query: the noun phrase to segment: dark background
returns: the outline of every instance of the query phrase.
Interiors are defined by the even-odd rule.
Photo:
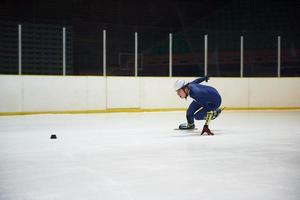
[[[244,66],[245,76],[277,76],[277,35],[282,36],[282,65],[283,75],[290,76],[300,76],[299,53],[299,19],[300,1],[284,0],[251,0],[240,1],[236,0],[194,0],[136,1],[114,0],[109,1],[89,0],[58,1],[26,0],[1,0],[0,7],[0,20],[23,25],[25,29],[32,24],[45,24],[60,32],[60,27],[67,26],[67,34],[70,35],[67,48],[70,49],[67,61],[68,70],[69,74],[80,75],[102,75],[102,30],[107,29],[107,57],[108,75],[122,75],[129,76],[133,75],[134,31],[139,33],[139,75],[150,76],[168,76],[168,41],[169,33],[173,33],[173,62],[174,68],[173,72],[175,76],[198,76],[203,74],[203,35],[208,34],[209,53],[208,58],[209,75],[218,76],[239,76],[239,66],[240,36],[244,35],[245,39]],[[57,72],[42,70],[43,71],[28,70],[28,73],[56,74]],[[55,58],[60,59],[60,44],[56,44],[58,54]],[[7,63],[16,66],[16,59],[11,58]],[[25,66],[30,66],[30,60],[27,65],[24,58]],[[39,68],[33,63],[32,68]],[[4,46],[1,51],[6,51]],[[52,62],[57,67],[58,63]],[[59,39],[61,34],[57,34]]]
[[[77,20],[82,19],[96,21],[100,23],[104,23],[124,25],[145,26],[162,26],[175,30],[183,25],[189,25],[208,15],[215,10],[225,5],[231,1],[211,0],[181,0],[173,1],[169,0],[153,1],[147,1],[143,0],[137,1],[115,0],[59,0],[48,1],[42,0],[5,0],[1,2],[1,15],[24,17],[43,18],[49,18],[63,21],[66,20]]]

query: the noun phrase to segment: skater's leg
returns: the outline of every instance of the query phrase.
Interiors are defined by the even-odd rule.
[[[210,130],[208,126],[209,126],[209,124],[213,117],[214,112],[213,109],[216,108],[212,105],[207,105],[204,107],[196,113],[195,114],[195,119],[198,120],[205,120],[205,123],[202,130],[201,135],[205,133],[207,133],[209,135],[214,135]]]
[[[180,124],[179,129],[193,129],[195,128],[194,121],[195,113],[199,111],[200,110],[202,110],[202,106],[198,103],[195,101],[193,101],[189,106],[187,110],[186,115],[187,123],[184,123]]]
[[[199,112],[195,113],[195,119],[200,120],[204,120],[208,118],[207,114],[208,112],[212,112],[211,120],[213,120],[218,117],[220,113],[221,113],[223,109],[219,108],[219,104],[212,103],[208,103],[208,104],[204,106],[202,110]]]
[[[197,111],[194,115],[194,118],[197,120],[205,120],[208,112],[209,112],[209,108],[208,110],[207,107],[202,107],[202,109]]]
[[[194,119],[200,120],[197,117],[196,119],[197,113],[198,113],[203,111],[203,106],[197,102],[195,101],[193,101],[189,106],[186,113],[187,122],[190,124],[194,124]]]

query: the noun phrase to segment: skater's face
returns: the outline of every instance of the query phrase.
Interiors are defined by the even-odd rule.
[[[182,99],[187,97],[187,94],[185,90],[184,89],[181,89],[177,90],[177,94],[181,99],[182,97]]]

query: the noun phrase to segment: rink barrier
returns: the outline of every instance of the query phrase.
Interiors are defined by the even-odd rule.
[[[153,109],[149,109],[129,108],[117,108],[119,109],[115,109],[97,110],[82,110],[70,111],[72,110],[66,111],[44,111],[24,112],[0,112],[0,116],[19,115],[26,115],[45,114],[88,114],[107,113],[121,113],[121,112],[125,113],[144,112],[165,112],[180,111],[184,111],[187,109],[185,108],[177,108]]]
[[[148,112],[168,112],[181,111],[185,111],[188,109],[186,108],[169,108],[153,109],[149,109],[129,108],[120,108],[116,109],[98,110],[91,110],[61,111],[45,111],[25,112],[0,112],[0,116],[9,116],[28,115],[49,114],[92,114],[111,113],[127,113]],[[264,107],[258,108],[260,107],[250,108],[234,108],[228,107],[230,108],[226,108],[223,110],[230,111],[295,111],[300,110],[300,107]]]
[[[134,112],[169,111],[186,110],[193,99],[189,98],[186,100],[179,98],[173,88],[174,82],[179,79],[183,79],[187,81],[193,81],[196,77],[125,77],[81,76],[38,76],[24,75],[20,76],[14,75],[0,75],[0,115],[13,115],[57,113],[61,114],[92,113],[125,112]],[[220,93],[222,97],[222,106],[232,110],[294,110],[300,108],[300,92],[299,88],[300,82],[300,78],[230,78],[212,77],[208,83],[204,82],[202,83],[215,87]]]

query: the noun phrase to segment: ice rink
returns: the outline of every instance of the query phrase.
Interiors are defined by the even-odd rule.
[[[106,113],[100,114],[4,116],[0,117],[0,200],[7,200],[149,200],[225,200],[300,200],[300,111],[225,111],[209,125],[216,136],[199,135],[204,121],[196,123],[198,130],[188,131],[179,131],[174,130],[180,123],[185,122],[185,112],[172,112],[130,113]],[[50,139],[51,134],[57,134],[57,140]]]

